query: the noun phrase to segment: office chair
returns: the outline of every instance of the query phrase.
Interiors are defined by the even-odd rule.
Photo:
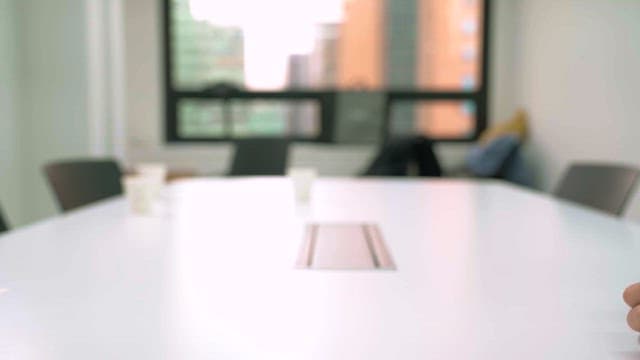
[[[284,175],[286,171],[288,156],[289,144],[289,140],[278,138],[265,138],[261,139],[245,139],[236,141],[235,151],[230,172],[230,176],[250,176],[273,175]]]
[[[373,161],[364,172],[363,176],[389,176],[393,177],[406,176],[410,175],[410,169],[412,164],[416,164],[418,176],[424,176],[439,177],[442,173],[440,165],[436,156],[432,148],[432,143],[427,139],[419,136],[399,139],[389,140],[381,149]]]
[[[88,160],[66,161],[56,162],[46,165],[44,169],[49,182],[54,192],[60,207],[65,212],[97,201],[122,194],[121,178],[122,174],[118,165],[115,161],[108,159],[103,160]]]
[[[568,169],[554,192],[556,197],[574,202],[618,216],[622,214],[625,208],[627,201],[631,195],[638,178],[639,172],[636,168],[610,164],[578,163],[571,165]]]
[[[6,221],[1,210],[0,208],[0,234],[9,230],[9,226],[8,226]]]

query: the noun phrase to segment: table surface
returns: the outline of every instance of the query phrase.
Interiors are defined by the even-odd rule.
[[[634,224],[502,183],[447,180],[321,179],[315,184],[310,206],[295,206],[291,184],[283,178],[257,178],[249,179],[197,179],[180,182],[168,189],[160,209],[151,217],[130,216],[124,199],[110,200],[0,236],[0,359],[343,359],[640,359],[639,337],[625,326],[626,307],[620,296],[625,286],[640,279],[640,228]],[[295,269],[295,263],[306,223],[311,222],[365,222],[378,224],[397,267],[397,271],[348,271]]]

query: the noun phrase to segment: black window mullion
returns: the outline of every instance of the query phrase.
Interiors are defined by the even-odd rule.
[[[178,130],[177,97],[174,91],[173,76],[173,59],[172,55],[173,47],[172,35],[171,8],[172,5],[171,0],[163,0],[162,15],[163,23],[164,49],[164,69],[165,77],[164,81],[165,89],[165,138],[167,142],[180,141]]]
[[[490,80],[489,75],[490,63],[489,48],[490,50],[491,14],[491,0],[484,0],[482,15],[483,16],[482,21],[482,50],[480,78],[480,87],[478,91],[478,99],[476,103],[477,110],[476,117],[476,124],[475,133],[473,139],[477,139],[481,132],[485,130],[488,126],[489,108],[489,86]]]

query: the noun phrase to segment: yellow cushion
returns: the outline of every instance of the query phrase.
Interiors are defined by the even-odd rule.
[[[527,121],[527,116],[525,110],[519,109],[511,119],[497,124],[486,129],[479,137],[479,143],[484,146],[499,137],[510,134],[516,135],[522,142],[526,138],[528,130]]]

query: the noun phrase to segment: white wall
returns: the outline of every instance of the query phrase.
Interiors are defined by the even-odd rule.
[[[515,60],[516,54],[515,49],[517,41],[516,36],[517,21],[514,15],[518,9],[517,4],[517,0],[492,0],[491,5],[490,60],[489,105],[489,121],[494,122],[502,121],[511,118],[516,110],[515,87],[514,75],[515,71]]]
[[[0,0],[0,204],[8,214],[13,225],[23,225],[59,213],[56,204],[41,168],[48,162],[60,159],[115,155],[124,147],[119,144],[123,115],[119,112],[123,107],[122,65],[117,51],[121,33],[116,30],[122,26],[115,15],[119,12],[120,0]]]
[[[517,35],[515,66],[516,102],[528,109],[532,123],[532,139],[529,149],[540,178],[539,186],[545,190],[551,189],[558,181],[564,169],[573,160],[596,160],[622,162],[640,166],[640,0],[520,0],[516,6]],[[635,200],[630,207],[629,216],[640,219],[640,201]]]
[[[85,9],[83,0],[62,0],[48,1],[22,0],[16,2],[16,29],[20,67],[20,89],[18,102],[20,106],[19,155],[21,192],[20,201],[24,204],[22,217],[19,222],[24,223],[50,216],[58,212],[50,190],[42,174],[42,166],[49,161],[62,158],[87,156],[89,151],[86,98],[87,88],[87,61],[85,34]]]
[[[17,139],[19,135],[18,122],[18,114],[19,73],[17,47],[17,38],[15,28],[16,24],[14,20],[16,15],[14,0],[0,0],[0,206],[3,210],[5,216],[10,223],[14,224],[22,221],[22,203],[20,197],[19,159],[18,143]]]

